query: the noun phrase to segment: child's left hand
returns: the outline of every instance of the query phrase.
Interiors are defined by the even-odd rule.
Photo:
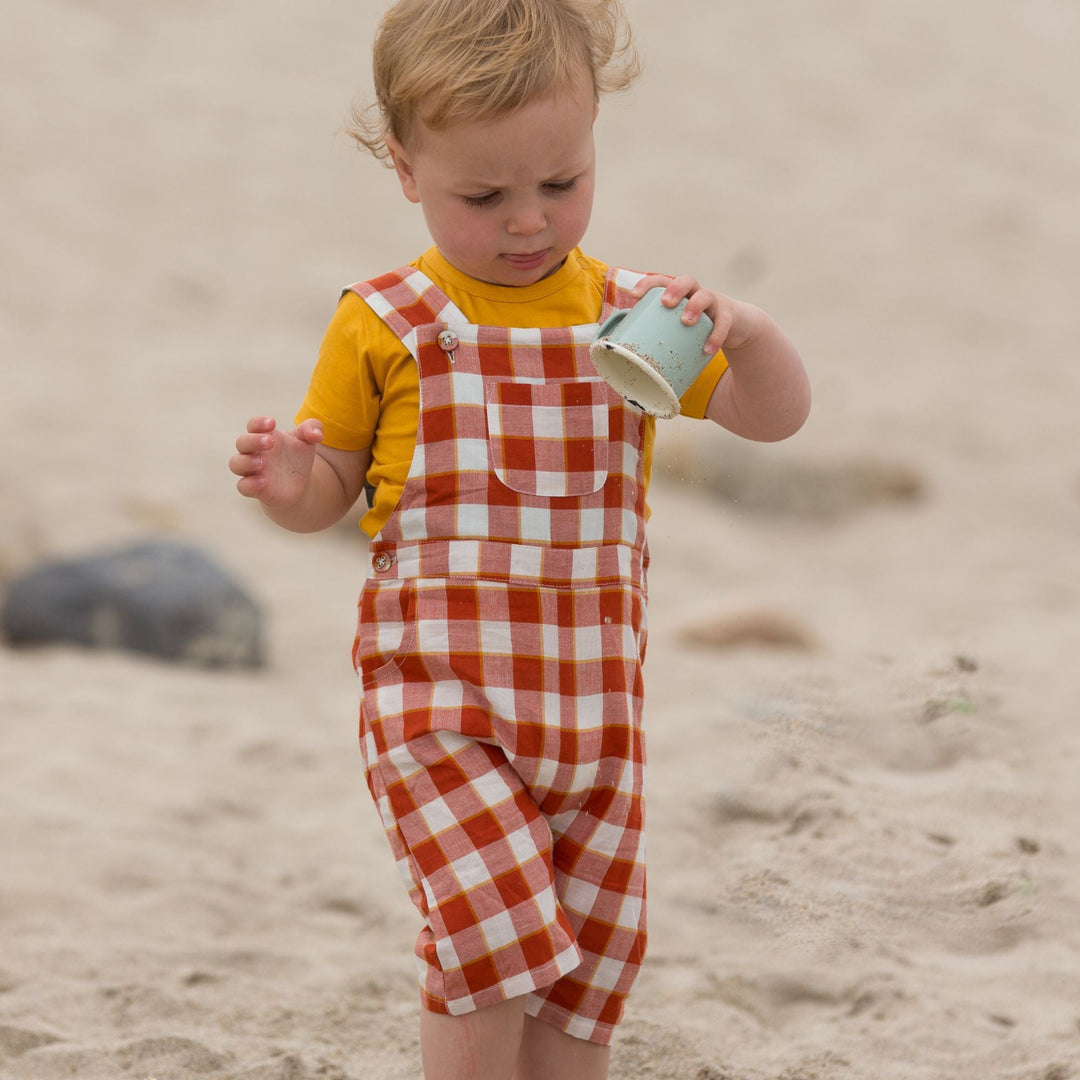
[[[722,350],[728,365],[715,386],[704,415],[737,435],[759,441],[773,441],[789,437],[804,423],[810,407],[810,388],[804,367],[795,347],[771,317],[759,307],[707,289],[690,276],[648,275],[640,281],[633,293],[638,299],[654,287],[664,287],[661,303],[672,309],[684,299],[688,300],[681,319],[688,325],[695,325],[705,313],[715,325],[703,348],[710,357]]]
[[[762,311],[754,306],[702,287],[695,278],[688,275],[673,277],[662,275],[646,275],[632,292],[638,300],[651,289],[658,287],[666,288],[660,302],[671,309],[684,299],[688,300],[681,320],[688,326],[696,325],[703,313],[712,320],[715,327],[704,345],[704,351],[711,356],[722,350],[726,352],[735,351],[745,346],[753,337],[767,317]]]

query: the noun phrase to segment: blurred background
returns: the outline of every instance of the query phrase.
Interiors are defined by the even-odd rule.
[[[815,379],[814,417],[783,460],[876,458],[914,471],[942,513],[971,522],[965,558],[983,558],[988,571],[1016,572],[985,551],[990,506],[1048,531],[1074,526],[1078,484],[1073,435],[1078,380],[1068,350],[1076,328],[1078,138],[1073,53],[1080,13],[1062,0],[1039,0],[1023,9],[841,0],[803,5],[629,4],[646,70],[631,94],[606,100],[599,125],[599,195],[587,247],[613,263],[696,274],[701,280],[769,308],[798,342]],[[111,539],[162,515],[187,535],[218,537],[245,517],[219,473],[238,427],[253,411],[292,416],[340,286],[412,257],[428,243],[420,215],[377,163],[359,154],[340,130],[354,96],[367,99],[369,47],[380,4],[190,4],[50,1],[9,5],[3,43],[2,306],[3,392],[19,431],[2,477],[13,496],[6,517],[30,516],[48,551]],[[680,426],[669,444],[724,436]]]

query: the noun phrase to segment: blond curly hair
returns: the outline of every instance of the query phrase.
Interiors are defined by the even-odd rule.
[[[388,158],[387,135],[408,147],[416,140],[420,123],[432,130],[443,130],[457,121],[482,119],[502,115],[588,75],[595,95],[628,89],[641,68],[620,0],[399,0],[385,14],[376,33],[373,50],[375,104],[354,104],[351,124],[345,129],[361,147],[381,159]]]

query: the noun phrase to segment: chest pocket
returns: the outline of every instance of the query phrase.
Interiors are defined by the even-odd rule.
[[[490,461],[495,474],[503,484],[518,493],[548,497],[582,496],[597,492],[605,483],[608,472],[609,401],[606,385],[599,379],[538,383],[491,381],[485,387],[485,395]]]

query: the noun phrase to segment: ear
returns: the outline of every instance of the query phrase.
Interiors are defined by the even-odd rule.
[[[408,200],[419,204],[420,200],[412,163],[402,144],[393,135],[387,134],[384,139],[404,194]]]

